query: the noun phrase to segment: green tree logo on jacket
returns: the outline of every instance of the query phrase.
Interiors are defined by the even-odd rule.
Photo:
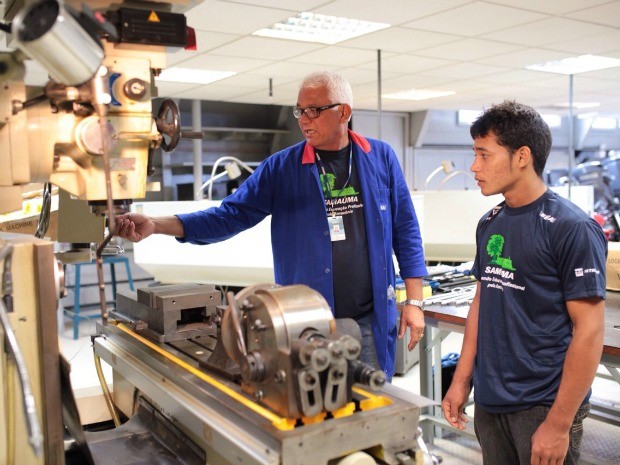
[[[486,249],[487,253],[492,257],[492,260],[488,263],[497,265],[506,270],[514,271],[516,270],[513,266],[511,258],[505,258],[501,257],[505,240],[503,236],[495,234],[491,236],[487,244]]]
[[[320,174],[320,179],[324,195],[332,198],[337,197],[342,197],[356,195],[360,193],[351,186],[347,186],[339,190],[335,188],[335,175],[331,173]]]

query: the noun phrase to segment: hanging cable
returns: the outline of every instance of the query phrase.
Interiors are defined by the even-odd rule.
[[[113,420],[115,427],[119,427],[121,424],[119,417],[106,381],[103,372],[101,364],[100,357],[93,351],[94,359],[97,375],[104,395],[104,399]]]
[[[42,208],[39,217],[37,228],[34,234],[36,238],[44,238],[48,230],[50,221],[51,214],[52,192],[52,183],[45,183],[43,190],[43,199]]]
[[[213,166],[211,176],[212,180],[214,178],[217,168],[221,162],[230,160],[235,162],[247,170],[248,172],[253,173],[254,171],[251,167],[244,162],[237,158],[232,156],[224,156],[217,159]],[[196,193],[196,198],[200,194],[207,184],[209,184],[208,194],[207,198],[212,201],[212,192],[213,182],[209,183],[208,180],[201,188],[199,192]]]
[[[7,313],[13,313],[13,295],[12,274],[11,270],[12,260],[12,254],[10,250],[4,258],[4,261],[2,277],[2,299],[5,305]]]
[[[0,298],[0,323],[3,329],[8,348],[14,359],[22,391],[22,398],[24,414],[30,444],[36,457],[41,457],[43,450],[43,438],[34,396],[31,385],[26,362],[20,348],[16,337],[9,320],[4,300]],[[0,250],[0,261],[12,253],[13,248],[12,244],[8,244]]]

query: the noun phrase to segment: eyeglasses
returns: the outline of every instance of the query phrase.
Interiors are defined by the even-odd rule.
[[[314,119],[320,116],[321,112],[325,110],[333,108],[337,106],[342,105],[341,103],[335,103],[319,107],[315,107],[301,108],[297,107],[293,108],[293,113],[296,119],[300,119],[305,113],[308,119]]]

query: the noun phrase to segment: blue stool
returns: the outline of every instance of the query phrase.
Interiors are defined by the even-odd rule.
[[[79,263],[75,264],[75,277],[73,319],[73,339],[78,339],[79,333],[80,311],[80,296],[81,274],[81,267],[83,266],[96,265],[95,261],[85,263]],[[124,263],[127,274],[129,287],[133,292],[134,286],[129,260],[126,256],[116,255],[114,256],[107,256],[103,257],[103,264],[109,264],[110,266],[113,299],[116,300],[117,286],[116,282],[115,263]]]

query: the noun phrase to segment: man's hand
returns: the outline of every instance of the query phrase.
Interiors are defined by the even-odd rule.
[[[471,389],[469,380],[465,381],[459,381],[454,379],[449,388],[442,402],[442,410],[446,419],[451,426],[460,430],[464,430],[469,420],[464,411],[465,406]]]
[[[150,217],[136,213],[129,213],[127,214],[116,216],[116,230],[115,235],[129,240],[133,242],[137,242],[151,235],[155,232],[155,222]]]
[[[405,305],[402,310],[399,329],[398,338],[401,339],[405,336],[407,327],[410,327],[410,338],[408,346],[408,350],[412,350],[421,339],[423,337],[424,333],[425,324],[423,311],[419,307],[412,305]]]
[[[559,465],[563,464],[565,458],[569,447],[569,430],[562,429],[554,426],[546,419],[538,428],[532,437],[532,444],[531,465]]]

